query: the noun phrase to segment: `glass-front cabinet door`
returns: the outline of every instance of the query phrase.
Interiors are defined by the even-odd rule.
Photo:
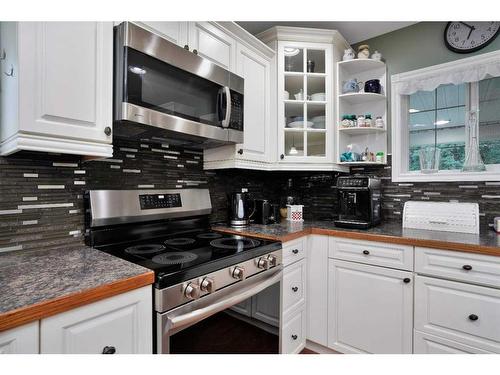
[[[291,163],[327,163],[333,161],[332,139],[333,100],[331,91],[333,87],[332,79],[333,75],[332,46],[327,44],[323,44],[280,41],[278,45],[278,142],[278,154],[280,162]]]

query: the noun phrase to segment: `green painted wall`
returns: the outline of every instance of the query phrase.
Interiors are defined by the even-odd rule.
[[[487,46],[479,51],[468,54],[457,54],[447,49],[444,42],[444,30],[447,22],[422,22],[362,42],[352,46],[357,52],[357,46],[361,44],[368,44],[372,53],[375,49],[382,53],[383,58],[387,65],[388,81],[387,94],[390,99],[390,79],[391,75],[452,61],[500,49],[500,36]],[[390,101],[388,107],[389,113],[388,129],[390,129]],[[389,149],[391,137],[389,133]]]

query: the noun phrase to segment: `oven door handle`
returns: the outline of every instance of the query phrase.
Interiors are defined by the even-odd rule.
[[[162,335],[170,336],[202,320],[241,302],[278,282],[282,280],[282,266],[280,265],[245,280],[234,284],[217,292],[203,297],[197,300],[160,315],[162,331]]]
[[[221,123],[223,128],[228,128],[230,123],[231,111],[232,102],[231,99],[231,92],[229,87],[224,85],[223,90],[226,100],[226,107],[225,116]]]

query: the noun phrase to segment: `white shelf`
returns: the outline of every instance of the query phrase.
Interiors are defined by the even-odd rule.
[[[386,163],[384,162],[379,162],[361,161],[357,161],[355,162],[339,162],[339,164],[344,165],[354,166],[373,165],[386,165]]]
[[[370,59],[355,59],[351,60],[338,62],[338,67],[345,71],[347,73],[351,75],[355,75],[369,70],[385,68],[385,63],[381,61]]]
[[[310,105],[324,105],[328,103],[326,101],[322,101],[302,100],[295,100],[289,99],[287,100],[282,100],[287,104],[297,104],[295,105],[307,103]]]
[[[357,93],[348,93],[339,95],[339,98],[350,104],[357,104],[378,101],[384,101],[386,100],[386,96],[387,95],[374,93],[359,92]]]
[[[364,134],[381,133],[386,131],[387,130],[383,128],[369,127],[350,127],[352,128],[347,127],[345,128],[339,127],[339,132],[352,135],[360,134]]]
[[[299,76],[301,77],[305,75],[309,77],[326,77],[326,73],[319,73],[301,72],[290,72],[286,71],[285,73],[284,71],[284,76]]]

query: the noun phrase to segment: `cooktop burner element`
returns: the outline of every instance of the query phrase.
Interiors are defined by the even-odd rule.
[[[169,239],[164,242],[166,246],[182,246],[194,244],[196,241],[195,239],[189,238],[185,238],[181,237],[179,238],[175,238]]]
[[[222,239],[217,239],[210,242],[210,245],[216,248],[223,249],[240,251],[254,248],[260,245],[260,241],[254,239],[244,238],[220,238]]]
[[[203,233],[196,236],[197,238],[202,239],[214,239],[222,237],[222,235],[218,233],[214,232],[206,232],[208,233]]]
[[[167,252],[169,253],[164,253],[154,256],[152,259],[153,262],[164,265],[176,265],[191,262],[197,259],[199,255],[189,252]]]
[[[152,254],[165,250],[165,246],[158,244],[143,244],[145,245],[141,245],[129,247],[124,250],[127,253],[135,255],[139,255]]]

